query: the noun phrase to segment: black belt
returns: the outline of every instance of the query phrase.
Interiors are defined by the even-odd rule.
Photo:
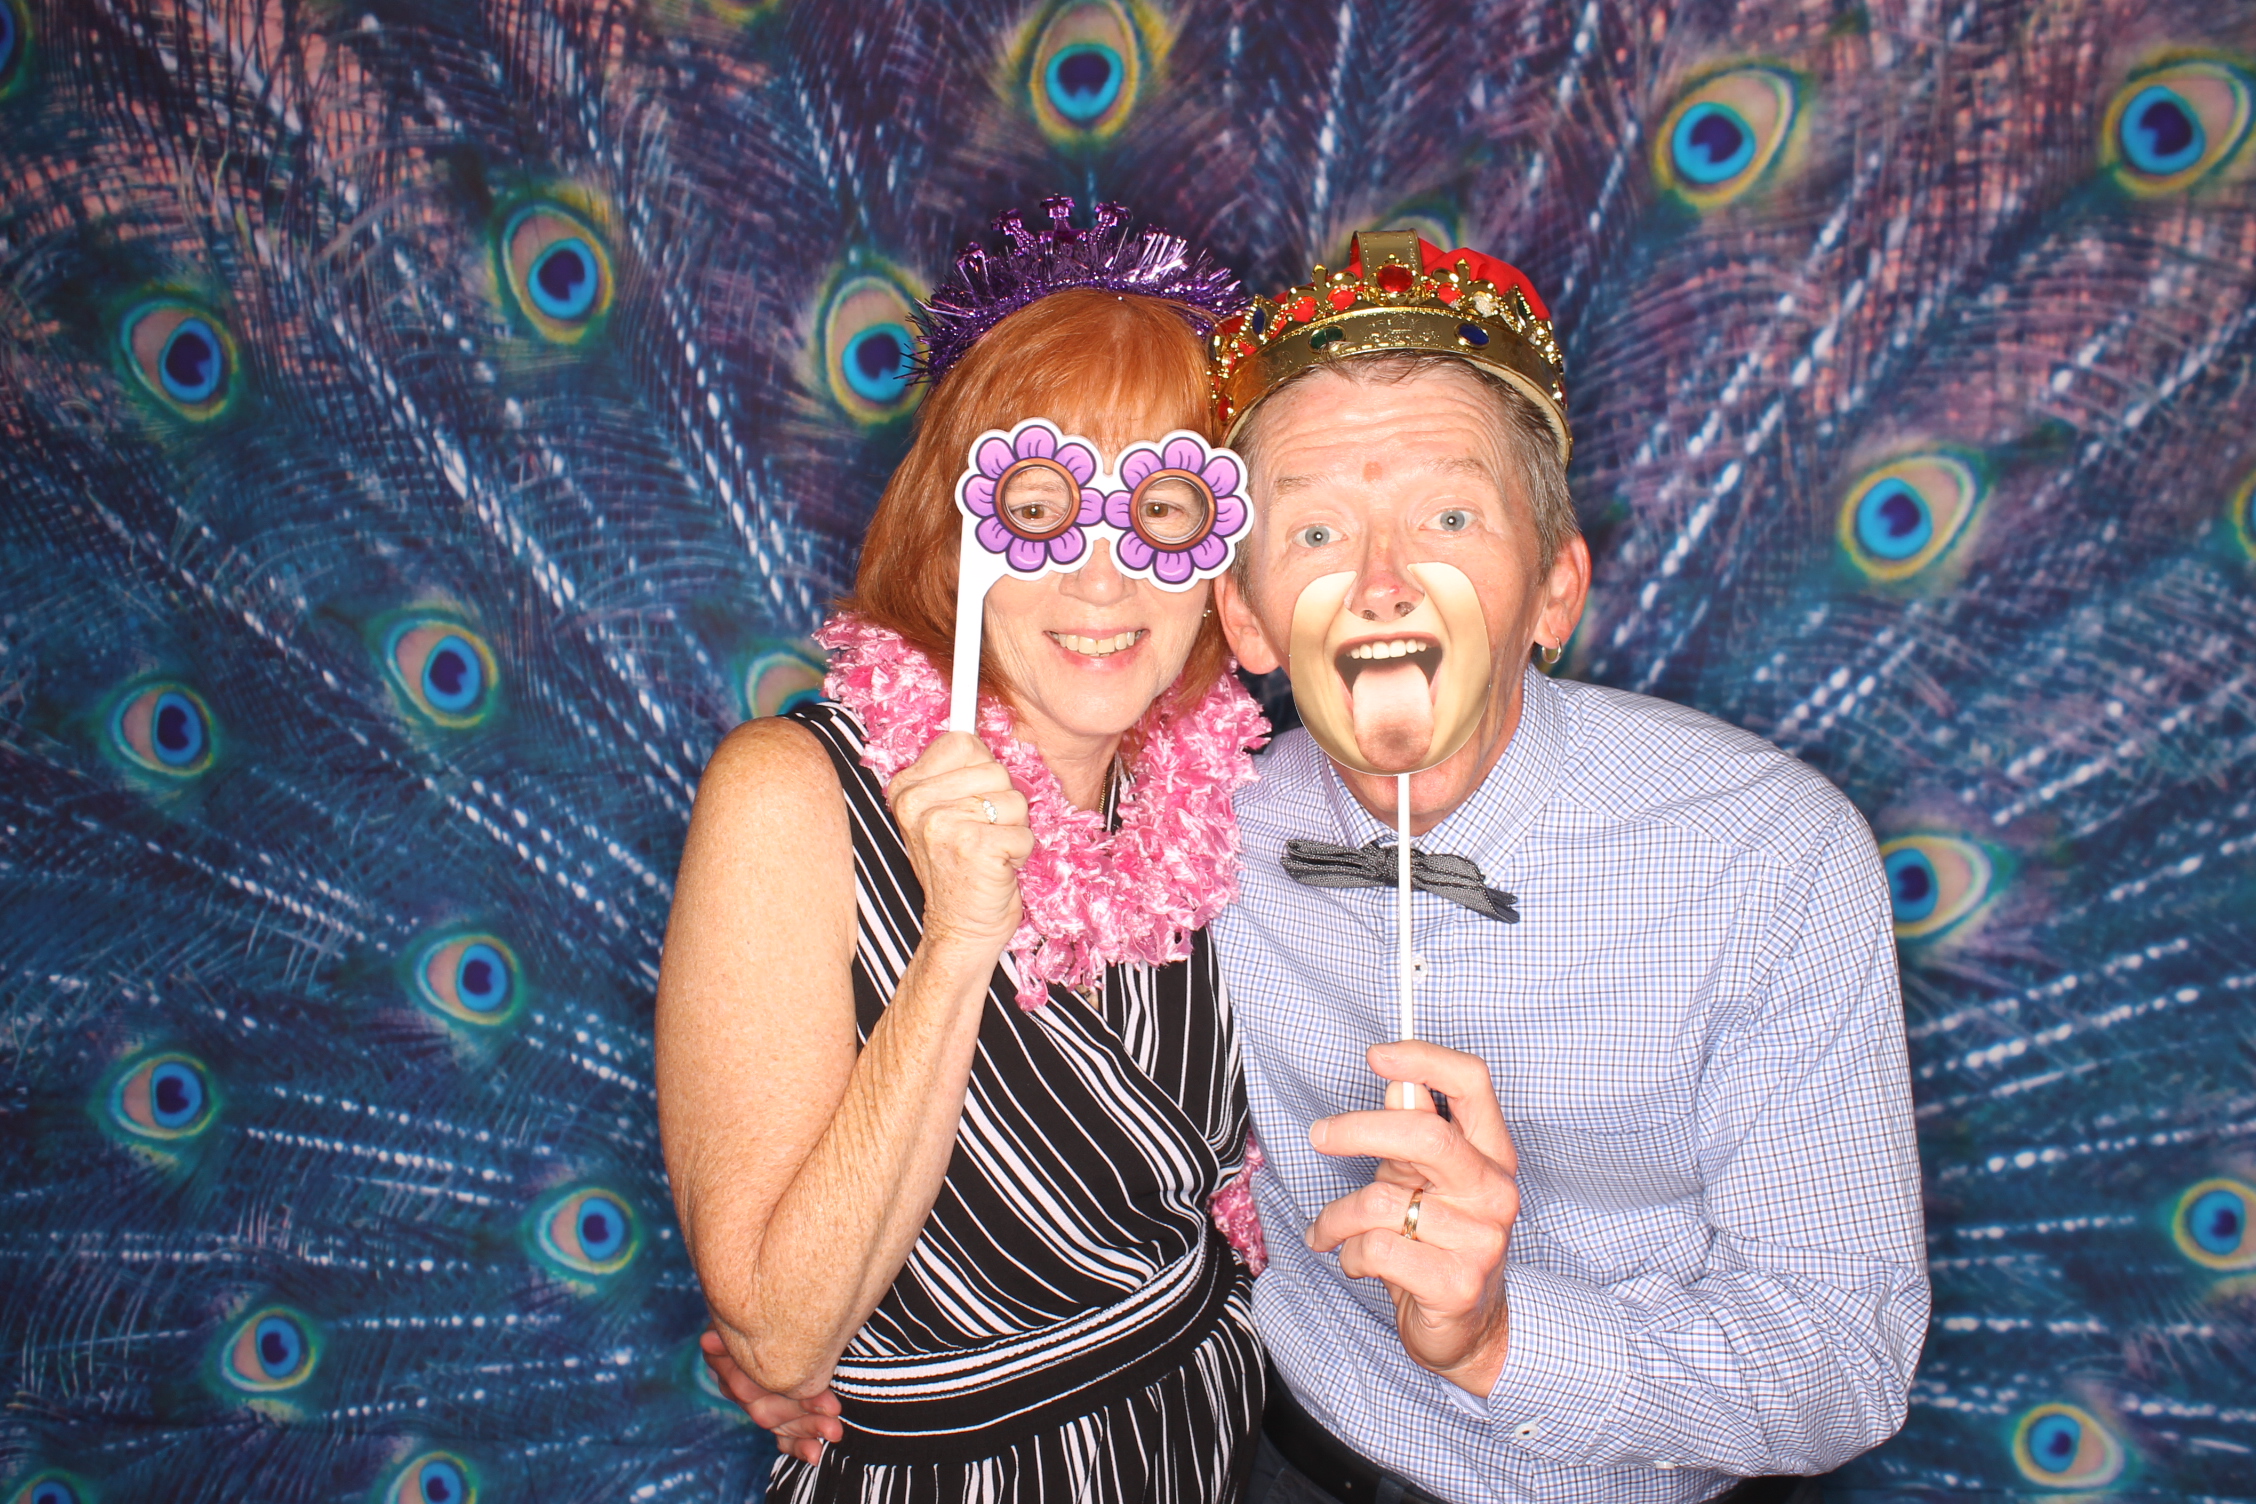
[[[1337,1438],[1302,1407],[1272,1363],[1268,1371],[1263,1431],[1284,1460],[1319,1488],[1347,1504],[1448,1504],[1368,1459]]]
[[[1364,1457],[1307,1414],[1272,1363],[1268,1371],[1263,1431],[1282,1457],[1313,1484],[1347,1504],[1448,1504],[1405,1478]],[[1810,1479],[1794,1476],[1745,1477],[1707,1504],[1785,1504]]]
[[[1220,1327],[1232,1292],[1248,1278],[1219,1233],[1208,1227],[1204,1247],[1115,1307],[1088,1313],[1053,1328],[999,1340],[978,1351],[951,1353],[847,1354],[832,1377],[847,1429],[843,1450],[853,1462],[898,1466],[966,1463],[986,1458],[1143,1388],[1186,1364]]]
[[[1812,1486],[1812,1498],[1817,1497],[1812,1478],[1795,1475],[1770,1475],[1742,1479],[1725,1493],[1716,1496],[1707,1504],[1788,1504],[1804,1486]]]

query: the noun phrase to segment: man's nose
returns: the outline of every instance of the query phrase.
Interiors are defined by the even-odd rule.
[[[1061,576],[1061,592],[1068,598],[1095,605],[1111,604],[1122,599],[1129,589],[1129,582],[1118,569],[1112,555],[1109,540],[1100,539],[1093,542],[1091,555],[1080,569]]]
[[[1401,618],[1412,613],[1423,599],[1423,592],[1408,575],[1406,562],[1400,558],[1390,538],[1375,539],[1367,550],[1362,569],[1352,586],[1346,605],[1352,613],[1368,621],[1379,622]]]

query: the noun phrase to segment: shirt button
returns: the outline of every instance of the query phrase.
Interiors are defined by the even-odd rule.
[[[1538,1426],[1533,1421],[1520,1423],[1511,1433],[1518,1439],[1525,1440],[1535,1437],[1538,1432]]]
[[[1676,1463],[1667,1461],[1656,1461],[1651,1465],[1658,1470],[1676,1470],[1680,1465]]]

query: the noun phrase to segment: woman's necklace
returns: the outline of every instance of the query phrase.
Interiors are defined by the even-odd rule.
[[[1156,704],[1138,728],[1136,767],[1117,787],[1117,828],[1107,829],[1106,812],[1073,806],[1036,749],[1015,737],[1009,708],[991,695],[979,698],[978,733],[1027,800],[1036,849],[1018,874],[1024,915],[1011,944],[1021,1008],[1042,1007],[1052,982],[1077,990],[1100,987],[1105,965],[1162,965],[1189,957],[1191,935],[1235,898],[1238,839],[1230,795],[1256,778],[1249,751],[1267,739],[1268,724],[1232,674],[1224,674],[1195,708],[1167,717]],[[926,656],[891,630],[848,612],[835,617],[815,634],[831,656],[825,692],[855,713],[867,735],[864,764],[887,783],[939,735],[946,721],[948,686]]]

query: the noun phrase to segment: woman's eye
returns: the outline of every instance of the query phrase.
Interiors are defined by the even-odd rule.
[[[1455,532],[1463,531],[1471,526],[1472,516],[1469,511],[1462,509],[1449,509],[1438,516],[1437,523],[1444,531]]]
[[[1296,541],[1304,546],[1315,548],[1326,546],[1335,540],[1336,535],[1332,529],[1323,525],[1312,525],[1302,529],[1294,536]]]
[[[1053,508],[1047,503],[1035,502],[1021,505],[1011,509],[1013,516],[1026,523],[1039,523],[1047,521],[1052,515]]]

